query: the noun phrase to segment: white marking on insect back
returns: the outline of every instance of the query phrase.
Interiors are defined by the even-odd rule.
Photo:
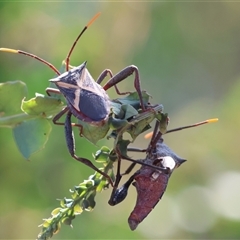
[[[68,89],[79,89],[79,87],[75,85],[64,82],[58,81],[52,81],[51,79],[51,82],[54,82],[57,86]]]
[[[164,156],[166,157],[162,157],[162,162],[161,162],[163,167],[168,168],[171,170],[173,170],[175,168],[176,164],[173,158],[169,156]]]
[[[75,92],[74,107],[76,110],[80,112],[79,105],[80,107],[80,95],[81,89],[78,88]]]
[[[88,91],[93,93],[99,96],[104,98],[108,98],[108,96],[104,89],[103,90],[102,86],[95,82],[88,70],[87,68],[84,68],[82,71],[81,77],[77,81],[78,86],[82,89],[88,90]]]

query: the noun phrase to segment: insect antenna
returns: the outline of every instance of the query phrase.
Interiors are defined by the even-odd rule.
[[[99,17],[100,13],[100,12],[96,14],[88,23],[83,29],[78,36],[74,42],[65,60],[66,67],[66,71],[69,71],[69,67],[70,57],[78,41],[83,34],[92,23]]]
[[[55,66],[52,65],[52,64],[45,60],[41,58],[36,55],[20,50],[18,50],[7,48],[0,48],[0,51],[11,53],[22,54],[33,58],[43,63],[52,69],[57,75],[61,75],[61,73],[57,70]]]
[[[195,127],[209,123],[213,123],[218,121],[218,118],[212,118],[214,119],[209,119],[204,121],[189,125],[181,127],[180,127],[166,131],[166,133],[169,133],[178,131],[189,128]]]
[[[8,48],[0,48],[0,51],[11,53],[16,53],[28,56],[33,58],[43,63],[52,69],[57,75],[61,75],[61,74],[54,65],[36,55],[21,50],[17,50]],[[74,51],[75,46],[79,39],[86,30],[96,19],[100,14],[101,13],[97,13],[89,22],[83,29],[73,44],[67,56],[65,61],[66,65],[66,71],[69,71],[69,65],[70,57],[72,53],[73,49]]]
[[[214,119],[210,119],[203,121],[193,124],[185,126],[172,129],[166,131],[165,134],[174,132],[189,128],[200,126],[208,123],[213,123],[218,121],[218,118],[212,118]],[[153,137],[152,136],[156,136],[156,133],[154,129],[154,132],[147,133],[144,137],[145,137],[145,139],[151,138],[152,137],[152,140],[150,141],[153,141]]]

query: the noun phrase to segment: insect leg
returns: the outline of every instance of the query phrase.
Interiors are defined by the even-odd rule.
[[[112,72],[110,69],[105,69],[100,75],[97,80],[96,82],[99,84],[101,84],[103,80],[108,76],[106,75],[109,75],[111,79],[113,77],[113,73]],[[124,95],[132,93],[130,92],[120,92],[120,91],[117,86],[116,84],[114,85],[113,85],[115,89],[117,94],[120,95]]]
[[[72,113],[69,110],[67,113],[65,124],[65,135],[69,152],[74,159],[80,162],[81,162],[91,168],[105,177],[113,187],[113,183],[112,180],[107,174],[103,172],[99,169],[89,160],[85,158],[78,157],[75,153],[75,142],[73,133],[72,129],[71,118]]]
[[[113,188],[109,201],[108,200],[109,205],[113,206],[120,203],[121,202],[126,198],[130,184],[133,182],[134,178],[137,173],[137,172],[133,174],[121,187],[116,189],[117,188]]]
[[[62,94],[59,90],[55,88],[50,88],[50,87],[46,89],[46,93],[49,95],[47,96],[51,96],[51,93],[57,94],[61,94],[62,96]]]
[[[118,188],[120,182],[123,175],[128,174],[129,174],[136,164],[135,162],[131,163],[131,164],[127,169],[124,174],[121,174],[120,169],[121,171],[121,155],[120,151],[116,148],[117,158],[117,166],[116,177],[114,183],[114,184],[109,201],[108,200],[109,205],[113,206],[119,203],[125,199],[127,195],[128,189],[130,185],[130,184],[133,180],[130,181],[130,180],[122,186],[123,187]]]
[[[118,83],[122,81],[134,73],[135,74],[134,85],[135,88],[139,96],[139,100],[141,105],[142,110],[144,111],[145,109],[145,107],[143,103],[141,88],[140,83],[139,71],[137,67],[133,65],[129,65],[131,66],[128,66],[119,72],[115,75],[103,86],[104,90],[106,90],[114,86]]]
[[[69,109],[67,106],[63,108],[62,111],[60,111],[57,115],[56,114],[52,120],[55,125],[66,125],[64,124],[66,123],[57,121],[65,114],[69,111]],[[80,135],[81,137],[82,130],[82,126],[81,124],[71,123],[71,126],[78,127],[81,129],[80,131]]]

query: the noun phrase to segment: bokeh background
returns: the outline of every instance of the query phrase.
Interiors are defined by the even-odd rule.
[[[92,213],[85,212],[73,221],[73,229],[65,225],[54,238],[61,239],[240,239],[240,161],[239,145],[240,47],[240,3],[228,2],[144,2],[110,2],[86,3],[80,2],[28,2],[0,3],[0,47],[7,47],[25,50],[38,55],[51,62],[58,68],[65,57],[73,41],[86,23],[98,12],[102,13],[100,17],[87,31],[77,46],[71,58],[72,65],[78,65],[87,60],[89,69],[95,80],[103,69],[110,68],[115,73],[131,64],[135,64],[140,70],[142,88],[147,90],[153,97],[152,102],[162,103],[171,120],[169,128],[181,126],[217,116],[221,120],[217,123],[166,135],[165,142],[182,157],[188,159],[171,177],[167,190],[163,198],[148,217],[133,232],[128,228],[127,219],[134,206],[136,198],[136,190],[131,186],[127,199],[116,207],[108,206],[110,190],[105,191],[97,196],[97,206]],[[59,206],[56,199],[70,196],[69,189],[81,182],[91,174],[91,170],[70,158],[66,148],[63,127],[53,126],[51,136],[44,150],[32,156],[29,162],[24,159],[17,149],[10,129],[0,129],[0,239],[35,239],[40,230],[37,226],[42,223],[41,219],[49,217],[51,210]],[[25,81],[29,89],[29,98],[34,96],[35,92],[43,93],[54,73],[45,66],[30,58],[0,52],[0,81],[20,80]],[[111,141],[100,142],[98,146],[94,146],[85,140],[77,137],[77,153],[88,158],[103,144],[111,146]],[[133,77],[120,85],[122,91],[133,89]],[[133,145],[145,148],[149,142],[142,137]],[[110,97],[116,97],[114,91],[109,91]]]

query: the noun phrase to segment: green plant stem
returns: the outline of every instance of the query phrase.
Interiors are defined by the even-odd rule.
[[[21,113],[17,114],[4,117],[0,117],[0,127],[7,127],[11,128],[15,127],[19,124],[24,121],[30,120],[43,117],[46,118],[45,114],[44,113],[36,115],[31,115],[24,113]],[[55,115],[64,107],[60,106],[62,107],[57,107],[53,110],[48,112],[48,116]]]

